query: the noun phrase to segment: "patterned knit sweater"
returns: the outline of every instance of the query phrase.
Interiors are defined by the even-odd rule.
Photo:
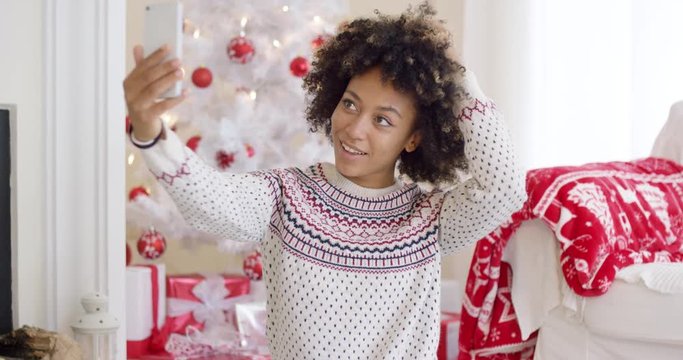
[[[459,112],[460,125],[466,141],[465,152],[470,164],[471,178],[447,191],[425,191],[413,184],[403,184],[398,178],[393,186],[382,189],[363,188],[345,178],[330,164],[318,164],[305,169],[296,168],[241,174],[221,174],[204,163],[169,130],[166,138],[153,147],[142,151],[148,166],[171,195],[187,221],[197,228],[229,239],[260,242],[267,293],[267,332],[273,359],[434,359],[439,339],[441,255],[458,250],[487,235],[521,206],[525,198],[523,173],[519,169],[508,134],[493,103],[482,94],[472,74],[468,72],[464,80],[471,98]]]

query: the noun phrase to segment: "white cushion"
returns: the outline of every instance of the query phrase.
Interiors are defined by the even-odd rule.
[[[600,334],[608,334],[613,337],[618,337],[637,340],[665,343],[674,343],[683,345],[683,293],[662,293],[648,288],[642,283],[628,283],[622,280],[615,280],[607,293],[601,296],[583,299],[582,319],[589,331]],[[674,271],[679,271],[678,269],[670,268]]]

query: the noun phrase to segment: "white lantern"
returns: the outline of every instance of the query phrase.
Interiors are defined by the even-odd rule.
[[[119,326],[119,322],[115,317],[108,313],[108,301],[107,297],[99,293],[93,293],[82,297],[81,303],[86,312],[71,326],[74,332],[75,338],[81,347],[84,359],[101,360],[112,360],[116,359],[116,333]]]

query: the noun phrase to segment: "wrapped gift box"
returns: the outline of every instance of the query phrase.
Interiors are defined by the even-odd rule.
[[[167,297],[167,324],[172,333],[185,334],[189,325],[203,331],[206,321],[233,321],[226,318],[232,316],[236,299],[250,293],[250,281],[248,277],[241,275],[217,275],[205,276],[197,274],[190,275],[173,275],[167,277],[166,291]]]
[[[437,356],[438,360],[456,360],[458,356],[458,347],[460,320],[460,315],[456,313],[442,313],[440,325],[440,338],[437,350]]]
[[[159,329],[163,327],[166,315],[165,280],[165,268],[163,264],[136,266],[130,266],[126,268],[126,325],[127,353],[129,358],[136,358],[151,352],[150,346],[153,328]]]
[[[267,318],[265,301],[261,302],[243,303],[236,304],[235,311],[238,329],[242,339],[242,345],[251,348],[258,349],[260,353],[268,353],[268,342],[266,336],[266,322]]]

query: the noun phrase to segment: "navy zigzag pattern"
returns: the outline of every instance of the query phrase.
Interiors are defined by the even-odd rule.
[[[304,241],[299,238],[300,235],[306,235],[310,237],[310,239],[314,239],[321,243],[326,244],[329,246],[341,249],[339,250],[366,253],[382,253],[399,251],[411,247],[420,242],[427,241],[428,238],[435,236],[438,232],[439,226],[435,225],[433,229],[427,231],[425,234],[410,242],[400,246],[396,246],[383,249],[363,249],[356,247],[352,247],[345,245],[334,244],[309,230],[305,229],[304,225],[297,223],[296,217],[292,216],[292,210],[285,210],[284,213],[287,218],[287,222],[296,229],[300,231],[300,233],[296,234],[285,227],[286,231],[293,237],[300,241]],[[322,251],[324,250],[307,243],[307,245]],[[407,255],[402,255],[398,257],[404,257]]]

